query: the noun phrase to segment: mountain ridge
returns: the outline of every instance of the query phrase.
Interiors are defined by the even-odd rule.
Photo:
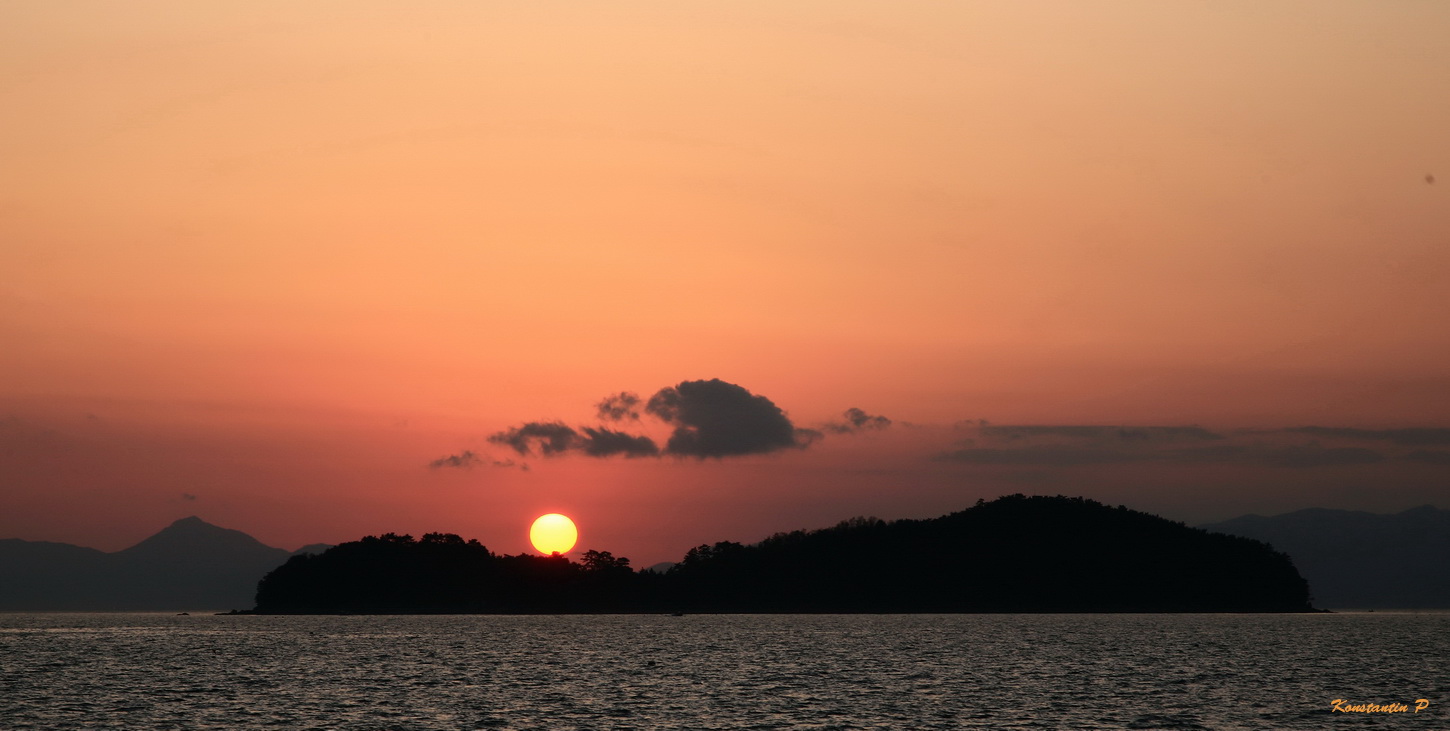
[[[251,606],[258,580],[296,552],[267,546],[242,531],[215,526],[194,515],[177,520],[156,533],[127,548],[112,552],[57,542],[0,539],[0,611],[112,611],[133,610],[222,609]],[[316,551],[321,543],[299,549]]]

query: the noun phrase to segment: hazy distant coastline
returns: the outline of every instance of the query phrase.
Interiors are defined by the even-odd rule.
[[[1450,511],[1427,505],[1388,515],[1364,512],[1312,508],[1270,517],[1248,515],[1199,527],[1204,529],[1264,541],[1289,554],[1310,585],[1317,605],[1345,609],[1389,608],[1400,609],[1450,608]]]

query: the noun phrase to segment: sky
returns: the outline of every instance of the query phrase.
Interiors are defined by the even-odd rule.
[[[1194,523],[1316,506],[1384,512],[1450,501],[1450,167],[1449,4],[1433,2],[1046,2],[481,2],[477,0],[250,2],[11,0],[0,6],[0,480],[0,536],[121,549],[190,514],[285,548],[388,532],[456,532],[506,554],[526,551],[529,522],[548,511],[573,516],[583,549],[609,550],[643,565],[678,559],[692,545],[830,525],[849,517],[930,518],[1008,493],[1081,495]]]

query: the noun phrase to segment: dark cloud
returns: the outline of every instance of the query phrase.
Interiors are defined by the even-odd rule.
[[[578,432],[561,422],[531,422],[496,433],[488,437],[489,442],[510,447],[520,455],[529,456],[536,450],[544,456],[554,456],[583,446]]]
[[[1403,456],[1402,459],[1435,465],[1446,466],[1450,466],[1450,451],[1442,450],[1422,450],[1413,451]]]
[[[1299,433],[1323,438],[1386,441],[1402,446],[1437,446],[1450,445],[1450,428],[1410,428],[1377,430],[1352,428],[1308,426],[1284,430],[1290,433]]]
[[[666,454],[704,458],[766,453],[789,448],[800,448],[810,443],[811,436],[808,430],[801,435],[783,411],[766,397],[753,394],[743,387],[716,379],[683,382],[660,390],[649,399],[645,411],[676,427],[663,450]]]
[[[824,437],[820,430],[797,428],[780,408],[764,396],[756,395],[740,386],[717,379],[688,381],[659,390],[646,403],[636,394],[622,390],[595,403],[597,418],[606,424],[640,421],[646,413],[674,427],[663,447],[650,437],[603,426],[570,426],[560,421],[530,422],[490,435],[487,441],[509,447],[520,455],[554,456],[574,452],[597,458],[623,456],[627,458],[671,456],[722,457],[766,453],[788,448],[803,448]],[[892,424],[891,420],[853,407],[844,413],[845,421],[836,430],[882,429]],[[462,455],[435,461],[431,466],[468,466],[470,458]]]
[[[513,460],[496,460],[488,459],[470,450],[466,450],[458,454],[446,456],[429,462],[428,467],[432,469],[453,468],[471,468],[475,466],[488,465],[495,467],[513,467],[517,465]],[[528,469],[525,465],[522,469]]]
[[[182,493],[181,498],[186,501],[193,501],[197,500],[197,495],[189,493]]]
[[[630,457],[655,456],[659,454],[659,448],[650,437],[633,435],[605,428],[583,427],[577,430],[560,422],[532,422],[491,435],[488,439],[492,443],[504,445],[525,456],[538,453],[545,457],[558,456],[575,450],[593,457],[605,457],[619,455]]]
[[[838,434],[847,434],[865,430],[878,430],[887,428],[891,426],[892,420],[884,416],[878,415],[872,415],[859,408],[852,407],[843,412],[843,422],[832,423],[823,428],[827,431]]]
[[[642,399],[636,394],[628,392],[621,392],[605,398],[596,405],[598,417],[601,421],[638,421],[640,417],[639,406]]]
[[[473,451],[465,451],[455,455],[450,455],[436,459],[428,463],[428,467],[432,469],[449,468],[468,468],[483,462]]]
[[[581,447],[586,455],[597,457],[606,457],[616,455],[622,455],[626,457],[650,457],[659,455],[659,448],[653,440],[646,436],[639,436],[603,428],[582,427],[585,436]]]

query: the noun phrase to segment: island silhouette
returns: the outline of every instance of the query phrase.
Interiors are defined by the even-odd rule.
[[[730,541],[698,546],[665,572],[635,571],[628,560],[605,551],[586,550],[577,562],[562,556],[497,555],[478,541],[442,533],[370,536],[314,554],[295,555],[259,581],[254,614],[282,614],[691,612],[698,613],[1215,612],[1313,612],[1308,586],[1288,556],[1260,541],[1205,531],[1121,506],[1114,508],[1086,498],[1010,495],[934,519],[889,521],[856,517],[829,528],[777,534],[751,546]]]

